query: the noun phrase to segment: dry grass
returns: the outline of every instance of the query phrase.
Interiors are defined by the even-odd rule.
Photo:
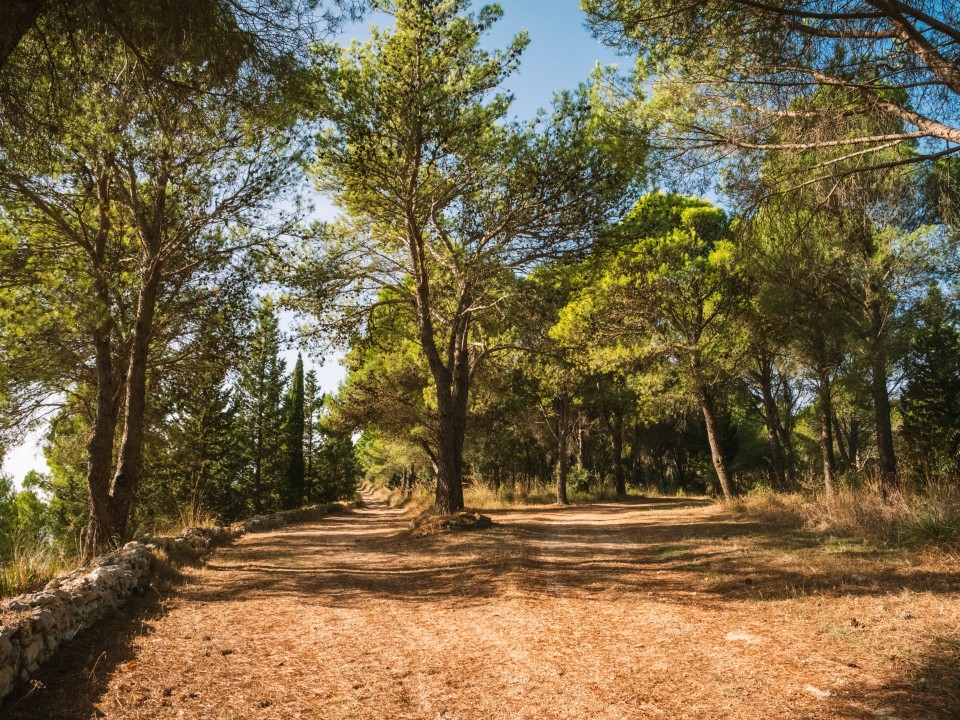
[[[931,486],[920,492],[898,493],[885,497],[877,486],[869,484],[863,486],[842,488],[830,502],[822,494],[802,493],[788,494],[762,491],[739,498],[731,503],[731,508],[736,514],[826,534],[865,539],[875,544],[890,545],[953,547],[960,543],[960,488],[944,484]]]
[[[481,510],[508,509],[520,507],[550,505],[556,504],[556,488],[554,484],[545,484],[538,481],[520,484],[516,486],[502,485],[498,491],[486,482],[474,481],[466,483],[464,490],[465,507]],[[585,504],[618,500],[612,485],[604,484],[598,488],[585,492],[572,487],[568,488],[568,499],[571,504]],[[627,498],[654,497],[661,497],[661,494],[655,487],[651,488],[629,488]]]
[[[48,582],[57,576],[65,574],[79,567],[80,563],[77,557],[67,554],[45,542],[35,540],[18,540],[15,544],[10,558],[0,564],[0,598],[13,596],[39,590]]]
[[[160,536],[177,536],[183,534],[188,528],[213,527],[221,523],[217,514],[207,506],[201,497],[195,496],[182,505],[178,505],[168,517],[162,518],[147,526],[138,528],[134,535],[141,536],[148,533]]]

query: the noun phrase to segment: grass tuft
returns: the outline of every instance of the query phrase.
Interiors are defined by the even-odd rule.
[[[0,597],[9,597],[40,590],[48,582],[81,566],[78,558],[69,556],[39,539],[30,540],[20,539],[15,542],[9,560],[0,563]]]

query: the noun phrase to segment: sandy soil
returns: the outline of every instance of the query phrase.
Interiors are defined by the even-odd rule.
[[[404,513],[373,501],[364,509],[267,534],[251,535],[215,554],[204,568],[188,570],[184,582],[150,594],[78,639],[44,670],[38,685],[9,699],[0,712],[6,720],[113,718],[283,719],[402,718],[598,718],[960,718],[960,571],[953,559],[884,553],[736,520],[715,506],[696,500],[642,500],[631,503],[491,512],[498,526],[481,532],[412,539]]]

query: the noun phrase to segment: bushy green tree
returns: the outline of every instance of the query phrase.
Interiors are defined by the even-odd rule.
[[[960,467],[960,315],[955,307],[945,299],[939,288],[934,285],[913,315],[919,324],[905,363],[905,385],[901,399],[901,414],[903,418],[903,431],[909,455],[920,465],[922,470],[935,474],[956,472]]]
[[[625,354],[665,361],[702,412],[718,485],[725,497],[732,495],[734,489],[722,443],[721,414],[726,386],[736,366],[740,345],[736,320],[744,303],[732,244],[728,236],[728,219],[722,210],[701,199],[652,193],[643,198],[613,232],[619,249],[596,257],[596,275],[562,312],[558,332],[593,340],[595,351],[613,358]]]
[[[369,307],[390,291],[390,302],[405,304],[413,321],[413,336],[432,379],[435,443],[432,449],[437,470],[436,507],[444,513],[462,508],[463,452],[472,379],[491,348],[478,326],[484,316],[496,313],[513,291],[503,276],[528,269],[543,259],[580,249],[621,205],[634,173],[637,155],[615,155],[601,131],[605,118],[598,94],[587,88],[558,95],[552,111],[523,127],[506,120],[511,96],[501,91],[502,82],[517,68],[527,37],[520,33],[504,51],[488,52],[482,48],[482,37],[503,14],[497,6],[487,6],[470,15],[467,0],[381,0],[373,5],[395,18],[392,30],[374,30],[370,41],[346,49],[334,43],[318,47],[316,74],[318,116],[323,121],[313,171],[321,188],[332,192],[346,216],[336,230],[340,243],[302,274],[303,298],[312,298],[319,316],[336,316],[354,328]],[[348,302],[330,303],[331,288],[345,290]]]

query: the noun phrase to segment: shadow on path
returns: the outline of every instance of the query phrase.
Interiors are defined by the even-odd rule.
[[[812,595],[827,598],[857,598],[909,592],[956,594],[960,587],[958,569],[920,569],[877,561],[875,551],[844,549],[848,563],[816,570],[792,559],[823,543],[811,535],[733,519],[706,501],[657,499],[569,507],[533,507],[490,512],[498,524],[483,532],[418,538],[409,535],[409,517],[374,500],[354,512],[265,534],[250,535],[213,555],[200,576],[172,589],[175,605],[256,603],[268,599],[289,598],[301,606],[346,610],[368,600],[423,606],[454,600],[457,608],[480,608],[499,596],[546,602],[556,598],[609,605],[647,597],[679,611],[724,613],[732,604],[777,602]],[[0,709],[0,717],[10,720],[39,719],[68,720],[113,716],[101,704],[107,685],[121,676],[137,655],[136,645],[149,637],[168,605],[154,589],[73,642],[40,672],[42,687],[18,690]],[[874,707],[888,706],[905,717],[935,717],[960,696],[960,673],[956,672],[957,639],[947,638],[930,646],[929,657],[914,661],[914,672],[882,687],[861,688],[860,703]],[[849,708],[828,716],[840,718],[876,717],[875,711]],[[916,703],[918,691],[927,700],[936,693],[944,700],[927,708]]]

